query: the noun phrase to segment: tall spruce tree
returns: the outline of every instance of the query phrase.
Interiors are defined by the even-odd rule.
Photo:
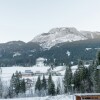
[[[52,77],[50,73],[48,80],[48,95],[53,95],[54,96],[56,92],[55,91],[55,85],[52,79]]]
[[[10,81],[9,93],[9,97],[12,98],[15,96],[16,96],[15,89],[15,75],[13,74]]]
[[[15,92],[17,96],[19,92],[20,94],[20,87],[21,89],[20,84],[20,80],[18,71],[16,71],[15,76]]]
[[[93,61],[91,65],[90,64],[88,68],[89,76],[88,74],[89,78],[89,88],[90,86],[89,92],[94,92],[95,91],[95,87],[93,86],[95,86],[94,77],[94,73],[95,65],[95,61]]]
[[[100,51],[98,51],[96,57],[96,61],[94,67],[94,74],[92,75],[94,75],[93,79],[94,77],[94,81],[93,84],[94,82],[95,91],[94,92],[100,93],[100,69],[96,69],[98,68],[96,67],[100,65]]]
[[[41,85],[42,87],[40,77],[39,75],[37,81],[35,85],[35,90],[36,90],[40,91],[41,89]]]
[[[100,65],[100,51],[98,51],[96,55],[96,61],[97,65]]]
[[[71,92],[71,88],[72,78],[72,73],[71,68],[72,67],[68,66],[67,65],[64,77],[64,89],[65,93]]]
[[[82,83],[84,82],[85,72],[85,68],[82,60],[79,60],[78,65],[78,72],[80,85],[79,86],[79,91],[80,93],[84,91],[84,87]]]
[[[43,74],[43,79],[41,85],[42,83],[42,89],[46,90],[47,88],[47,83],[44,75]]]
[[[42,96],[46,96],[47,94],[47,82],[44,75],[43,74],[43,78],[41,82],[41,87],[42,91],[41,94]]]
[[[20,82],[20,91],[21,93],[25,93],[26,91],[26,84],[24,79],[23,78]]]

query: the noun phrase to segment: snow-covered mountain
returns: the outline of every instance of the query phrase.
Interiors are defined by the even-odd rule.
[[[100,38],[100,32],[96,32],[84,31],[80,31],[86,38],[91,39]]]
[[[98,38],[98,35],[100,38],[100,32],[93,32],[83,31],[79,31],[75,28],[71,27],[62,27],[60,28],[55,28],[51,29],[48,33],[44,33],[35,37],[31,42],[36,42],[40,44],[40,46],[46,49],[49,49],[59,43],[70,42],[83,40],[90,39]]]

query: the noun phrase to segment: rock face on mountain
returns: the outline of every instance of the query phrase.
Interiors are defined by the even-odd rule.
[[[84,31],[80,31],[83,35],[89,39],[93,39],[100,38],[100,32],[96,32]]]
[[[59,43],[70,42],[84,40],[88,39],[92,39],[100,37],[100,32],[93,32],[83,31],[79,31],[75,28],[71,27],[64,27],[60,28],[55,28],[51,29],[48,33],[44,33],[35,37],[31,42],[35,42],[39,43],[41,47],[45,49],[49,49]]]

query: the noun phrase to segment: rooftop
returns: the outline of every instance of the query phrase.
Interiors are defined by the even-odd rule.
[[[100,96],[100,93],[83,93],[81,94],[75,94],[75,96]]]

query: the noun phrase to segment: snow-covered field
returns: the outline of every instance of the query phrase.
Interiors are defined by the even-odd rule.
[[[35,66],[31,67],[26,67],[15,66],[11,67],[1,67],[2,69],[2,74],[1,76],[4,83],[5,81],[5,84],[9,84],[12,74],[16,72],[16,71],[24,73],[22,72],[25,72],[25,70],[30,70],[34,73],[38,72],[39,71],[42,73],[47,73],[50,68],[49,66],[45,66],[39,67]],[[39,97],[34,97],[20,98],[6,99],[0,99],[1,100],[75,100],[75,96],[73,99],[73,96],[69,95],[59,95],[57,96],[53,96]],[[53,75],[52,78],[55,84],[55,87],[60,81],[61,88],[63,88],[63,83],[62,85],[64,75],[65,73],[66,67],[64,66],[58,66],[52,69],[54,70],[51,71],[56,72],[60,73],[60,75],[56,76],[57,75]],[[36,81],[38,76],[38,75],[36,76],[32,75],[34,76],[24,77],[26,80],[26,78],[30,78],[31,80]],[[78,66],[76,65],[75,65],[71,67],[73,72],[74,73]],[[34,91],[34,84],[31,89]],[[46,79],[48,79],[48,75],[45,75]],[[84,65],[87,67],[88,67],[88,65]],[[26,93],[27,95],[28,90]]]
[[[2,73],[1,77],[4,84],[7,85],[8,84],[9,85],[10,80],[14,72],[15,73],[17,71],[23,73],[24,72],[25,74],[25,70],[30,70],[34,73],[38,72],[42,73],[46,73],[49,71],[47,70],[51,68],[48,66],[36,67],[38,66],[28,67],[22,67],[18,66],[14,66],[12,67],[1,67],[2,69]],[[65,73],[65,68],[66,70],[65,66],[59,66],[55,68],[54,67],[53,72],[57,72],[61,74],[58,76],[54,75],[53,77],[52,75],[52,78],[55,84],[56,87],[58,83],[62,86],[60,87],[63,87],[63,83],[62,85],[64,75]],[[37,76],[33,75],[34,76],[26,76],[22,78],[27,79],[31,79],[33,82],[32,90],[34,91],[35,83],[37,81],[38,75]],[[48,75],[45,75],[45,78],[48,79]],[[41,80],[43,78],[41,74],[40,77],[41,75]]]
[[[11,67],[2,67],[2,78],[3,80],[7,80],[7,81],[11,79],[12,74],[16,72],[16,71],[21,72],[25,72],[25,70],[30,70],[34,73],[38,71],[41,71],[43,73],[47,72],[47,70],[51,67],[22,67],[15,66]]]
[[[2,79],[5,84],[9,84],[12,74],[16,72],[16,71],[24,73],[22,72],[25,72],[25,70],[30,70],[34,73],[38,72],[39,71],[42,73],[47,73],[50,68],[50,66],[45,66],[39,67],[35,66],[31,67],[26,67],[15,66],[11,67],[1,67],[2,69],[2,76],[1,74]],[[60,95],[56,96],[52,96],[40,97],[34,97],[20,98],[6,99],[8,100],[75,100],[75,98],[73,99],[73,96],[69,95]],[[54,70],[51,71],[56,72],[60,73],[60,75],[56,76],[57,75],[53,75],[52,78],[55,84],[55,87],[60,81],[61,88],[63,88],[63,83],[62,85],[63,81],[63,78],[65,73],[66,67],[64,66],[58,66],[52,69]],[[36,76],[32,75],[34,76],[24,77],[25,79],[28,78],[36,82],[38,75]],[[77,68],[77,65],[75,65],[71,67],[73,72],[74,73]],[[34,91],[34,84],[31,89]],[[46,79],[48,79],[48,75],[45,75]],[[1,100],[7,100],[5,99],[0,99]],[[88,67],[88,65],[84,65],[87,67]]]
[[[24,73],[22,72],[25,72],[25,70],[30,70],[34,73],[38,72],[43,73],[47,73],[50,68],[50,66],[45,66],[39,67],[35,66],[31,67],[24,67],[18,66],[15,66],[11,67],[1,67],[2,69],[2,75],[1,76],[3,81],[9,81],[11,78],[12,74],[16,72],[16,71]],[[54,81],[55,79],[63,77],[65,73],[66,67],[64,66],[58,66],[56,67],[51,71],[55,72],[60,73],[61,76],[53,76]],[[77,68],[77,65],[75,65],[71,67],[73,72],[74,73]],[[33,77],[33,76],[31,77],[25,77],[28,78],[32,79]],[[37,76],[35,76],[34,75],[34,79],[37,79]],[[87,65],[86,65],[84,66],[89,66]],[[46,76],[47,78],[49,77],[47,76]]]
[[[0,99],[1,100],[73,100],[73,97],[74,96],[66,95],[59,95],[57,96],[52,96],[40,97],[35,97],[27,98],[23,98],[11,99]],[[74,99],[75,100],[75,97]]]

